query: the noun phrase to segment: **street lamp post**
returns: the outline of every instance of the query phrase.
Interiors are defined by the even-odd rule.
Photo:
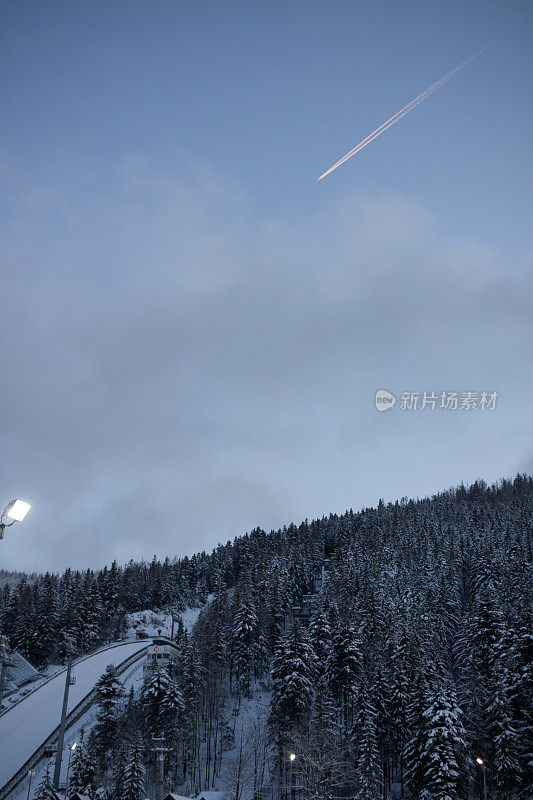
[[[65,800],[68,800],[69,778],[71,759],[72,755],[76,749],[78,743],[74,742],[69,749],[69,757],[68,759],[67,770],[65,788]]]
[[[293,753],[289,753],[289,787],[290,795],[289,800],[294,800],[293,777],[293,763],[297,756]]]
[[[31,505],[19,499],[15,499],[6,506],[0,517],[0,539],[4,539],[4,532],[6,527],[12,526],[15,522],[19,522],[23,521],[31,507]],[[10,522],[5,522],[5,519],[10,519]]]
[[[28,772],[29,783],[28,784],[27,796],[26,800],[30,800],[30,793],[32,781],[32,779],[35,775],[35,770],[33,769],[29,769]]]
[[[483,794],[484,800],[487,800],[487,796],[486,773],[486,767],[485,763],[483,759],[479,757],[475,758],[476,762],[482,769],[483,781]]]

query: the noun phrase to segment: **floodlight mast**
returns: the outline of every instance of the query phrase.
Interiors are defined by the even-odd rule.
[[[6,527],[11,527],[14,523],[23,521],[31,507],[29,503],[19,499],[15,499],[6,506],[0,517],[0,539],[4,539],[4,532]],[[10,519],[10,522],[5,522],[4,519]]]

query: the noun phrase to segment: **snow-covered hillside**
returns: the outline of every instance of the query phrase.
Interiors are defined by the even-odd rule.
[[[154,611],[150,609],[146,609],[132,613],[126,615],[126,632],[127,638],[132,638],[136,636],[138,632],[144,631],[148,637],[155,636],[161,631],[161,635],[169,637],[172,629],[172,617],[170,613],[165,611]],[[193,608],[186,608],[180,615],[185,630],[190,634],[197,620],[201,610],[200,606]],[[207,603],[208,603],[212,596],[208,596]]]
[[[488,797],[522,800],[530,796],[533,719],[531,715],[531,507],[533,480],[521,476],[491,487],[479,483],[418,501],[405,501],[291,526],[268,534],[261,529],[191,560],[135,565],[96,577],[101,597],[124,597],[123,611],[93,624],[86,593],[68,605],[62,586],[73,582],[70,574],[48,587],[46,575],[38,578],[31,594],[23,583],[5,594],[3,617],[10,640],[30,650],[36,643],[26,633],[27,619],[39,621],[43,598],[66,619],[74,607],[84,622],[77,633],[101,636],[110,628],[120,635],[170,633],[170,615],[142,609],[181,606],[215,593],[207,607],[189,612],[188,627],[198,617],[190,636],[177,624],[175,650],[145,673],[144,686],[124,703],[120,686],[100,695],[97,726],[93,710],[82,722],[88,735],[77,752],[71,786],[93,798],[103,791],[134,800],[155,796],[154,737],[165,736],[164,790],[191,797],[204,790],[228,792],[234,800],[257,798],[370,797],[448,796],[454,800],[482,796],[485,781]],[[142,672],[128,676],[126,686],[140,686]],[[27,597],[24,615],[12,611]],[[62,641],[57,634],[49,646],[58,650]],[[0,747],[10,736],[0,730]]]

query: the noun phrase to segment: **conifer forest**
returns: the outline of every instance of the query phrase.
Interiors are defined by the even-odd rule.
[[[154,737],[166,737],[164,791],[194,797],[202,790],[221,790],[229,800],[303,800],[412,798],[416,800],[478,800],[485,790],[495,800],[532,797],[533,779],[533,600],[531,518],[532,478],[521,475],[488,487],[482,481],[417,500],[408,499],[295,524],[268,533],[260,529],[191,557],[113,564],[105,569],[16,576],[16,580],[3,580],[0,609],[1,633],[36,667],[65,662],[69,642],[79,656],[125,636],[127,615],[137,611],[202,608],[191,634],[179,623],[174,636],[179,658],[147,673],[140,690],[127,692],[112,667],[98,680],[95,719],[86,731],[73,760],[70,788],[94,800],[140,800],[151,795],[155,778]],[[37,797],[50,797],[50,776],[44,775]]]

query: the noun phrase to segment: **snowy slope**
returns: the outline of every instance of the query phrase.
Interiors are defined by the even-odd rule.
[[[132,613],[126,614],[127,635],[131,637],[135,636],[137,631],[141,630],[145,631],[148,636],[156,636],[160,629],[163,636],[170,636],[172,625],[172,617],[170,613],[165,611],[154,611],[150,609],[146,609]],[[190,633],[202,609],[199,607],[187,607],[180,615],[185,629]],[[206,604],[207,606],[214,595],[210,594],[207,599]]]
[[[62,672],[27,697],[0,717],[0,788],[8,781],[46,739],[59,723],[66,675]],[[118,647],[100,651],[73,666],[72,675],[76,677],[76,682],[70,689],[68,711],[72,710],[92,689],[108,664],[120,664],[132,654],[145,648],[147,642],[126,642]]]

